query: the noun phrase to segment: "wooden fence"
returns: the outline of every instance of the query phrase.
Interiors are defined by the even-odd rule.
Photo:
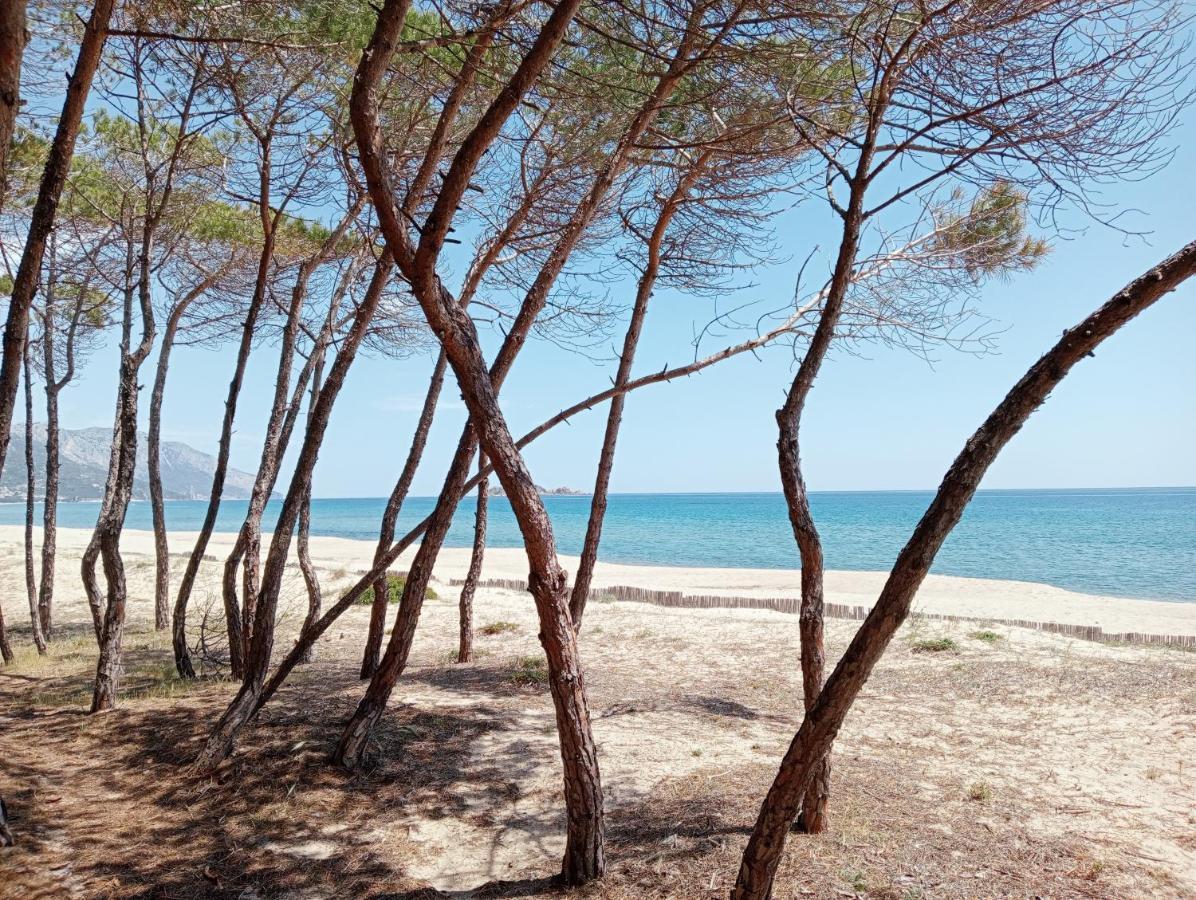
[[[799,599],[794,597],[760,597],[689,595],[673,591],[660,591],[639,587],[616,585],[591,589],[590,599],[609,597],[616,600],[647,603],[666,607],[706,609],[720,608],[735,609],[765,609],[792,614],[799,612]],[[955,622],[999,624],[1058,634],[1082,640],[1140,645],[1160,645],[1196,650],[1196,635],[1167,635],[1130,632],[1118,633],[1104,632],[1100,627],[1060,623],[915,612],[913,616],[923,619]],[[860,621],[866,617],[871,608],[827,602],[823,607],[826,617]],[[527,581],[513,579],[490,579],[479,582],[480,587],[500,588],[527,592]],[[450,579],[450,585],[461,586],[463,579]]]

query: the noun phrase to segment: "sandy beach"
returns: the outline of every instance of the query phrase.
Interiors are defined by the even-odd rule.
[[[0,789],[11,808],[19,845],[8,853],[2,896],[139,896],[151,886],[175,896],[439,897],[499,882],[527,897],[561,896],[541,877],[556,869],[563,846],[560,764],[548,691],[538,675],[538,622],[526,593],[487,587],[477,593],[477,661],[456,664],[457,594],[448,581],[464,575],[468,550],[444,551],[413,651],[361,773],[329,767],[328,754],[363,689],[356,672],[369,609],[353,606],[321,640],[316,661],[297,670],[217,778],[195,780],[187,768],[237,686],[218,676],[186,683],[174,676],[169,637],[151,630],[152,541],[146,532],[126,532],[122,543],[131,589],[121,701],[115,713],[86,715],[96,648],[77,575],[85,531],[61,532],[57,599],[58,638],[45,658],[28,647],[20,529],[0,529],[0,583],[19,661],[0,670]],[[830,832],[790,843],[777,883],[783,897],[1190,897],[1196,894],[1196,655],[1181,650],[1093,643],[1024,629],[914,619],[895,638],[848,719],[836,745]],[[796,617],[768,609],[678,609],[604,600],[590,604],[581,644],[611,830],[610,872],[586,897],[725,897],[749,826],[796,724],[800,701]],[[931,576],[918,598],[921,611],[1094,624],[1113,630],[1196,634],[1196,605],[1092,597],[1035,584]],[[604,565],[599,566],[597,583],[742,596],[791,596],[794,572]],[[312,546],[327,599],[354,581],[373,555],[368,543],[317,537]],[[215,535],[194,599],[192,622],[218,608],[220,564],[233,536]],[[835,572],[828,579],[830,601],[870,604],[883,574]],[[306,601],[302,580],[292,567],[284,584],[278,649],[289,643]],[[519,550],[488,550],[485,578],[519,578],[526,574]],[[827,621],[828,661],[841,654],[857,623]],[[176,579],[192,536],[175,533],[171,547]]]
[[[930,574],[917,594],[914,611],[982,618],[1011,619],[1098,626],[1107,632],[1196,635],[1196,603],[1189,603],[1095,596],[1030,582],[960,577]],[[594,586],[627,585],[665,591],[747,597],[798,597],[798,573],[793,570],[646,566],[599,562],[594,577]],[[375,547],[372,542],[318,536],[311,539],[312,557],[321,567],[361,574],[370,568]],[[884,584],[886,572],[829,571],[826,579],[827,601],[870,607]],[[486,552],[482,579],[523,579],[528,573],[523,550],[491,547]],[[446,548],[439,555],[434,573],[442,585],[466,575],[470,553],[469,548]],[[133,557],[153,557],[153,533],[133,530],[122,533],[121,550]],[[58,545],[64,556],[80,556],[92,532],[81,529],[59,529]],[[0,525],[0,544],[10,555],[20,552],[24,529]],[[215,533],[206,554],[222,559],[231,550],[235,534]],[[189,531],[170,534],[171,556],[188,553],[197,536]],[[401,571],[416,553],[412,547],[394,564]],[[577,557],[561,555],[562,564],[568,572],[576,569]],[[77,578],[64,584],[68,591],[77,585]],[[134,592],[146,589],[134,579]],[[40,543],[40,531],[35,529],[35,540]]]

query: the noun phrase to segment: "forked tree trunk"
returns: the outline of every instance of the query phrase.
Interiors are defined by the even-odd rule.
[[[107,601],[99,583],[96,566],[101,559],[104,531],[113,527],[114,508],[120,488],[121,468],[124,460],[125,420],[125,403],[128,399],[124,384],[125,366],[129,356],[132,328],[134,281],[134,252],[132,242],[126,238],[126,265],[124,280],[118,382],[109,464],[101,506],[97,522],[81,559],[81,576],[91,612],[98,646],[102,649],[104,645],[104,624],[106,616]]]
[[[23,361],[25,412],[25,442],[26,494],[24,540],[24,565],[27,596],[30,613],[33,641],[40,655],[45,655],[47,649],[38,608],[38,595],[35,570],[34,530],[36,487],[35,456],[33,448],[33,400],[32,375],[27,342]]]
[[[473,657],[474,624],[473,602],[483,566],[487,532],[488,481],[484,476],[477,489],[474,536],[470,562],[459,600],[459,640],[458,663],[472,662]],[[479,454],[479,473],[485,472],[486,458],[484,454]]]
[[[38,286],[48,237],[53,227],[59,202],[67,177],[88,93],[100,60],[115,0],[96,0],[85,28],[73,72],[69,78],[62,110],[46,162],[36,201],[32,210],[21,260],[11,289],[0,363],[0,472],[2,472],[11,435],[13,413],[19,382],[30,307]],[[7,46],[0,56],[16,48]]]
[[[476,442],[467,423],[435,510],[376,561],[373,569],[339,599],[308,632],[301,634],[295,648],[285,657],[265,687],[252,693],[243,690],[222,719],[218,746],[215,734],[209,742],[202,767],[210,768],[230,752],[237,733],[285,681],[309,644],[315,641],[383,575],[388,566],[421,536],[420,552],[433,562],[440,544],[431,540],[443,520],[445,530],[461,496]],[[532,285],[489,373],[496,388],[517,356],[556,279],[585,228],[629,158],[631,152],[684,73],[687,67],[678,64],[662,77],[581,204]],[[351,101],[352,120],[371,195],[388,237],[401,244],[404,239],[376,138],[379,126],[372,94],[392,53],[407,7],[401,0],[389,0],[380,14],[370,50],[364,55]],[[402,659],[409,650],[396,645],[410,640],[403,616],[418,617],[426,582],[422,586],[409,575],[388,652]],[[569,877],[586,878],[601,858],[601,851],[587,855],[584,862],[570,853]],[[703,368],[715,360],[733,354],[728,351],[711,359],[692,364],[689,368],[649,378],[644,383],[653,383]],[[523,439],[529,442],[568,416],[562,413]],[[570,845],[576,849],[601,845],[581,833]],[[388,694],[402,666],[397,664],[384,677]],[[674,58],[680,61],[689,50],[689,34]],[[594,824],[594,818],[583,814],[570,821]],[[591,401],[584,401],[579,408],[589,408]],[[382,673],[375,672],[372,688]],[[430,564],[424,567],[430,579]]]
[[[136,263],[136,292],[141,320],[141,337],[137,346],[131,349],[132,307],[131,291],[126,290],[117,403],[120,436],[116,470],[109,482],[114,489],[95,530],[107,584],[107,595],[100,640],[100,649],[91,709],[95,713],[115,708],[122,667],[122,644],[126,618],[127,586],[119,542],[133,488],[137,445],[139,369],[151,351],[155,337],[155,322],[151,290],[156,229],[170,196],[171,184],[168,174],[157,211],[147,214],[142,224]],[[147,197],[154,197],[154,183],[151,175],[147,180]],[[131,284],[133,267],[130,255],[125,284]]]
[[[351,102],[353,122],[367,180],[387,240],[452,366],[482,446],[491,458],[519,522],[531,570],[529,585],[537,606],[560,739],[568,827],[562,879],[576,885],[601,876],[605,868],[602,789],[575,635],[568,609],[567,578],[558,561],[551,526],[541,499],[498,407],[496,387],[481,352],[475,328],[467,313],[444,291],[434,271],[438,241],[442,241],[454,210],[482,153],[560,43],[579,4],[565,0],[557,4],[506,87],[482,116],[454,159],[424,229],[419,249],[411,255],[406,232],[395,214],[377,148],[371,92],[388,62],[407,10],[403,3],[387,0],[360,67]],[[360,757],[371,726],[380,717],[395,676],[387,670],[400,628],[397,624],[386,656],[336,749],[336,759],[351,763]],[[424,585],[413,585],[416,566],[426,565],[419,581],[430,577],[434,554],[426,553],[422,544],[404,589],[401,604],[422,595]],[[517,319],[535,319],[534,304],[525,303]],[[453,503],[457,491],[446,491],[442,498]],[[505,364],[502,350],[495,364]]]
[[[376,265],[372,279],[318,397],[317,403],[307,428],[287,493],[284,498],[263,571],[261,591],[257,600],[258,623],[241,688],[210,735],[196,763],[197,771],[211,771],[231,752],[236,736],[256,710],[272,655],[277,604],[292,536],[304,498],[310,490],[311,479],[332,409],[380,302],[391,272],[392,262],[390,255],[385,253]]]
[[[1196,273],[1196,242],[1191,243],[1126,286],[1093,314],[1063,334],[1060,340],[1027,371],[965,445],[945,476],[929,506],[896,561],[877,600],[798,729],[761,808],[755,827],[745,850],[732,896],[733,900],[762,900],[769,897],[789,826],[852,705],[898,628],[906,619],[916,593],[942,545],[959,520],[991,464],[1039,406],[1077,364],[1126,323]]]
[[[123,562],[119,549],[119,539],[132,490],[136,454],[137,360],[127,353],[122,361],[120,381],[121,437],[113,497],[97,524],[96,533],[107,586],[107,592],[100,641],[100,651],[91,708],[92,713],[114,709],[122,668],[122,648],[127,598],[127,587]]]
[[[255,603],[259,589],[261,554],[261,522],[279,472],[308,382],[314,368],[320,364],[320,349],[314,348],[292,389],[291,378],[303,308],[310,280],[317,269],[335,250],[359,211],[363,200],[353,204],[315,254],[300,264],[292,290],[280,345],[274,392],[258,467],[252,488],[246,516],[233,549],[225,563],[222,589],[226,608],[236,608],[236,571],[238,563],[242,564],[241,659],[246,656],[251,645],[255,618]],[[330,307],[332,318],[356,271],[355,264],[336,286]],[[232,673],[236,678],[244,673],[238,666]],[[325,339],[322,332],[317,344]]]
[[[439,395],[442,389],[447,363],[443,350],[438,355],[405,463],[400,475],[389,497],[383,514],[374,561],[375,565],[389,551],[394,540],[397,521],[421,460],[434,417]],[[360,674],[361,679],[369,679],[378,667],[388,608],[386,573],[385,569],[372,586],[373,596],[368,633]]]

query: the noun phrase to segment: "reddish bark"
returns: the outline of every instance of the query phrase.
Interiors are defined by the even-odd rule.
[[[28,37],[26,21],[27,0],[8,0],[0,6],[0,210],[6,193],[8,152],[13,140],[16,120],[20,110],[20,82],[23,54]]]
[[[478,486],[475,516],[474,536],[469,566],[459,599],[459,636],[458,663],[472,662],[474,631],[473,602],[483,565],[487,530],[488,481],[484,476]],[[486,456],[482,453],[479,457],[479,471],[484,470],[486,463]]]
[[[619,393],[611,401],[595,481],[586,533],[571,595],[570,610],[575,629],[579,632],[589,594],[598,553],[616,447],[626,398],[626,393]],[[634,358],[649,304],[660,269],[662,242],[680,204],[701,173],[704,162],[710,155],[706,151],[679,182],[663,204],[647,243],[647,259],[637,287],[636,297],[626,333],[614,384],[617,388],[624,386],[630,381]]]
[[[899,556],[875,604],[809,710],[788,749],[762,807],[744,854],[732,896],[733,900],[762,900],[769,897],[789,827],[852,705],[894,635],[908,615],[914,596],[945,540],[957,524],[983,477],[997,456],[1076,364],[1090,355],[1104,341],[1140,313],[1196,273],[1196,242],[1192,242],[1124,287],[1098,310],[1064,333],[1060,340],[1026,372],[963,447],[945,476],[929,506]]]
[[[397,521],[422,457],[433,420],[447,365],[447,360],[442,349],[438,355],[403,469],[388,499],[383,515],[374,560],[375,568],[384,557],[393,543]],[[378,667],[388,607],[388,596],[385,567],[372,584],[373,598],[367,637],[360,674],[363,680],[371,677]]]
[[[304,499],[310,491],[311,477],[334,404],[380,302],[392,269],[390,254],[384,254],[377,264],[372,279],[318,397],[307,428],[288,490],[284,498],[264,566],[261,588],[257,601],[258,621],[240,690],[213,730],[196,762],[198,771],[211,771],[231,752],[236,736],[256,711],[272,655],[277,603],[292,536]]]
[[[57,209],[70,167],[83,111],[93,78],[98,67],[115,0],[96,0],[83,34],[74,68],[69,78],[62,110],[51,146],[27,231],[24,249],[12,287],[3,340],[3,354],[0,363],[0,472],[3,468],[11,433],[13,412],[19,383],[30,308],[38,286],[48,238],[54,225]],[[5,47],[1,57],[16,47]]]

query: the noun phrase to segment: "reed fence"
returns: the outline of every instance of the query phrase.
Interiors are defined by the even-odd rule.
[[[662,591],[633,586],[616,585],[591,589],[589,598],[611,597],[615,600],[646,603],[665,607],[701,609],[764,609],[793,614],[798,614],[800,599],[793,597],[757,597],[702,595],[691,595],[676,591]],[[1130,632],[1105,632],[1098,626],[987,617],[974,617],[922,612],[914,612],[913,616],[921,619],[953,622],[1006,625],[1062,635],[1087,641],[1175,647],[1196,651],[1196,635],[1173,635]],[[831,603],[824,604],[825,617],[861,621],[869,614],[870,607]],[[489,579],[479,582],[480,587],[528,591],[527,581],[515,579]],[[450,579],[450,585],[460,586],[464,579]]]

